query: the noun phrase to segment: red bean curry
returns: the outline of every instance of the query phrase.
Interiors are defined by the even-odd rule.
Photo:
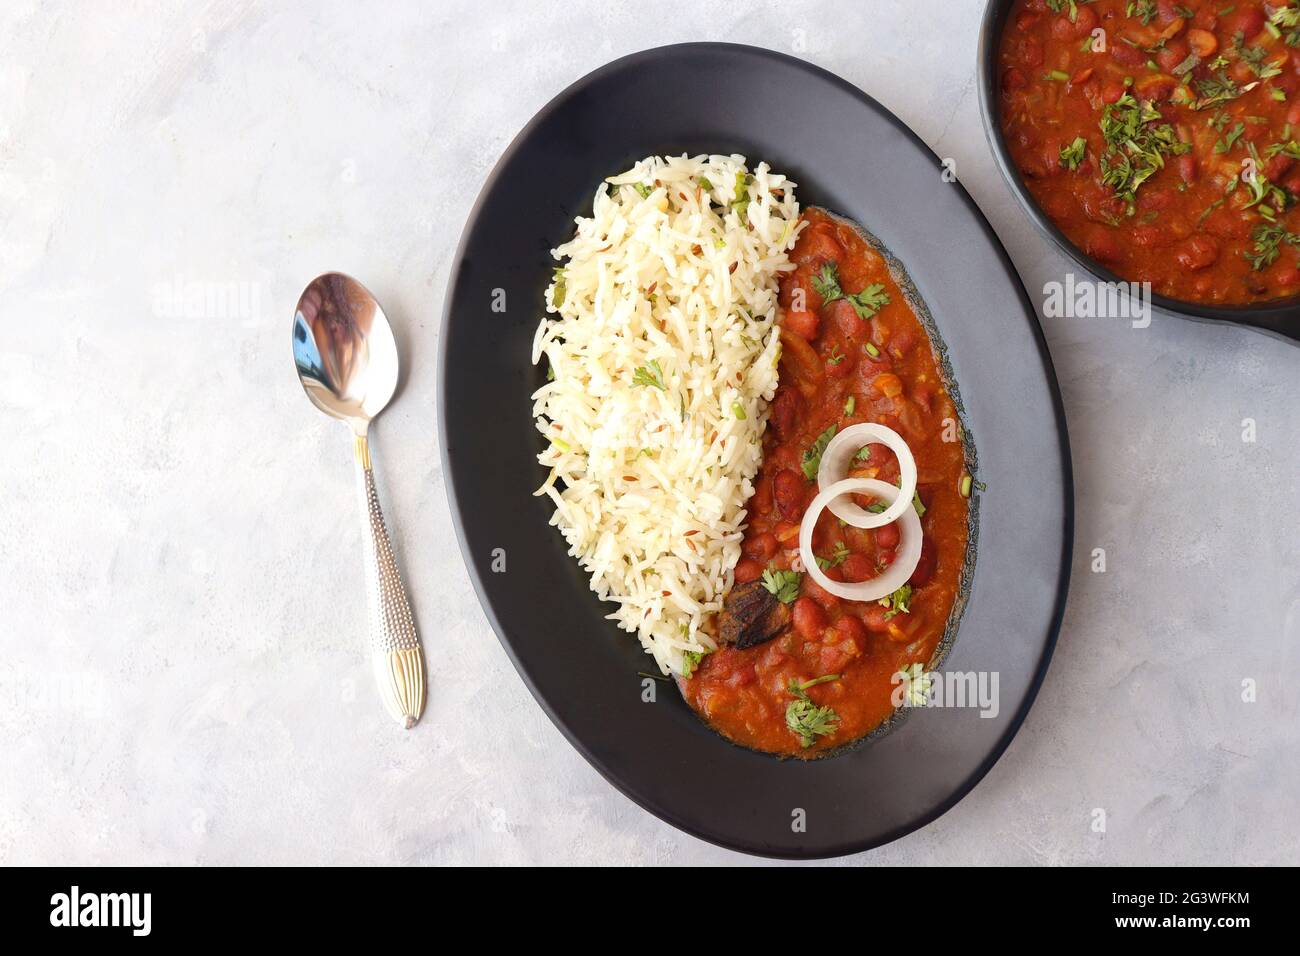
[[[1008,17],[999,52],[1001,125],[1012,159],[1042,210],[1075,245],[1128,281],[1150,281],[1155,292],[1186,301],[1240,305],[1300,294],[1300,24],[1300,4],[1288,0],[1017,0]]]
[[[701,659],[691,678],[678,681],[685,699],[713,728],[736,743],[762,751],[804,758],[820,756],[868,734],[893,713],[897,674],[912,665],[928,666],[946,631],[959,591],[968,538],[968,498],[971,487],[957,415],[926,331],[904,297],[884,258],[851,226],[816,208],[805,211],[806,225],[791,255],[798,268],[784,276],[780,289],[781,380],[769,411],[763,460],[749,504],[742,559],[736,564],[733,594],[762,581],[777,599],[768,629],[753,646],[728,643]],[[877,422],[896,430],[907,442],[919,468],[917,499],[923,533],[922,558],[907,584],[887,600],[865,604],[838,599],[798,570],[800,519],[819,489],[807,457],[827,431],[862,422]],[[843,524],[827,509],[816,523],[812,547],[829,578],[847,582],[871,579],[892,562],[901,537],[898,521],[869,531]],[[899,483],[899,466],[892,452],[880,444],[855,458],[850,475]],[[868,496],[854,496],[865,508],[873,504]]]

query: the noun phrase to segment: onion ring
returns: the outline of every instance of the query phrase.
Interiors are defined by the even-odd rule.
[[[877,601],[891,594],[908,581],[919,563],[922,543],[922,531],[919,517],[911,504],[911,496],[904,498],[899,488],[880,479],[848,478],[836,482],[818,493],[804,514],[800,529],[799,552],[807,573],[825,590],[841,599],[864,602]],[[888,500],[892,504],[902,500],[907,505],[900,519],[900,545],[894,561],[881,575],[863,582],[838,582],[829,578],[819,566],[812,548],[812,537],[819,516],[837,497],[854,493],[866,493]]]
[[[884,526],[900,518],[911,507],[917,484],[917,469],[914,458],[905,440],[895,431],[879,423],[860,423],[848,427],[834,436],[823,452],[817,475],[818,488],[824,492],[827,487],[846,478],[853,458],[863,446],[874,444],[883,444],[890,448],[898,459],[900,471],[900,488],[892,488],[899,493],[886,510],[878,514],[868,512],[856,504],[846,495],[830,501],[829,508],[838,518],[857,528],[867,529]]]

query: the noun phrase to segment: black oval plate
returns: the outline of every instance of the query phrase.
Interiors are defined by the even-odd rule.
[[[1120,276],[1087,254],[1070,240],[1043,211],[1025,184],[1010,155],[1001,127],[997,61],[1002,34],[1014,0],[988,0],[981,28],[977,66],[981,114],[986,136],[1003,177],[1022,208],[1042,233],[1053,241],[1065,254],[1086,271],[1106,282],[1124,282]],[[1154,306],[1170,314],[1184,318],[1248,326],[1300,342],[1300,298],[1235,306],[1193,302],[1153,293],[1150,298]]]
[[[1052,652],[1065,600],[1072,540],[1073,498],[1068,444],[1056,381],[1035,315],[999,241],[961,185],[943,181],[940,161],[895,117],[851,84],[803,61],[757,48],[704,42],[659,48],[620,59],[578,81],[544,107],[505,151],[472,211],[455,260],[442,328],[438,413],[449,498],[470,576],[490,621],[528,687],[566,737],[609,781],[646,809],[685,831],[727,847],[774,857],[820,857],[859,851],[888,842],[937,818],[973,787],[1008,745],[1032,702]],[[529,360],[552,263],[547,250],[570,238],[575,215],[588,214],[596,184],[646,155],[739,152],[795,179],[802,205],[822,205],[863,225],[902,260],[944,339],[980,459],[979,552],[970,600],[944,670],[998,674],[997,716],[981,717],[975,708],[924,708],[859,748],[818,762],[783,761],[729,744],[698,721],[670,683],[656,683],[657,703],[643,702],[641,672],[653,667],[633,636],[616,629],[549,520],[551,503],[531,494],[544,478],[529,397],[544,376]],[[504,557],[505,572],[493,571],[494,557]]]

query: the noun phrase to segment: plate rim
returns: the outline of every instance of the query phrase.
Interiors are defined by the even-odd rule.
[[[474,561],[462,518],[462,507],[455,486],[448,443],[448,328],[469,238],[487,200],[514,154],[563,103],[611,74],[685,52],[710,52],[722,56],[746,56],[794,67],[839,88],[902,134],[939,165],[942,160],[905,122],[862,89],[829,70],[801,58],[760,46],[716,41],[694,41],[650,47],[618,57],[586,73],[552,96],[518,131],[494,163],[467,214],[450,266],[439,326],[435,397],[440,461],[452,522],[463,564],[484,615],[524,686],[560,733],[604,780],[641,808],[679,830],[712,845],[758,857],[777,859],[828,859],[872,850],[928,826],[967,796],[999,760],[1014,739],[1037,698],[1055,649],[1068,599],[1074,540],[1074,477],[1068,429],[1057,373],[1037,314],[1009,254],[975,200],[959,179],[953,181],[976,224],[983,232],[1019,300],[1046,375],[1062,469],[1063,514],[1062,547],[1055,597],[1042,651],[1020,707],[987,754],[951,793],[927,812],[877,838],[846,841],[816,850],[787,852],[724,839],[701,828],[665,804],[628,788],[582,741],[539,692],[504,632]],[[720,745],[735,746],[720,736]]]

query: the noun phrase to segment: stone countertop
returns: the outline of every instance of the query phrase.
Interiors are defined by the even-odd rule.
[[[617,793],[562,739],[517,677],[475,599],[454,540],[434,426],[435,360],[442,302],[456,240],[485,177],[510,139],[552,95],[589,70],[628,52],[684,40],[729,40],[793,52],[856,83],[907,122],[957,173],[1003,238],[1033,298],[1069,265],[1032,227],[996,171],[979,120],[974,68],[981,3],[943,0],[723,4],[710,26],[698,4],[597,2],[388,4],[134,3],[130,9],[13,0],[0,13],[0,478],[4,491],[0,561],[0,864],[299,863],[736,863],[750,859],[678,833]],[[1148,329],[1106,319],[1044,319],[1068,414],[1078,491],[1073,588],[1053,665],[1019,737],[976,790],[935,824],[847,863],[1300,863],[1300,534],[1299,348],[1257,333],[1157,316]],[[430,706],[418,731],[402,734],[378,706],[364,653],[365,606],[348,438],[306,403],[288,361],[292,305],[308,278],[333,267],[365,278],[398,326],[409,377],[373,435],[377,475],[433,668]],[[1106,549],[1106,572],[1092,572],[1093,549]]]

